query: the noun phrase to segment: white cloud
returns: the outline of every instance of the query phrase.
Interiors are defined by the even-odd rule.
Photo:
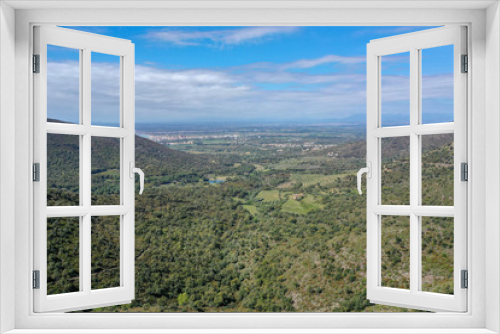
[[[248,28],[243,28],[235,30],[230,31],[230,33],[224,35],[223,40],[225,44],[240,44],[244,42],[252,40],[261,39],[267,36],[270,36],[284,34],[289,34],[297,32],[300,29],[297,27],[250,27]]]
[[[68,61],[69,62],[53,63],[49,62],[47,69],[47,114],[49,118],[53,118],[71,122],[79,122],[79,89],[80,83],[79,76],[80,70],[78,62]]]
[[[167,42],[179,45],[199,45],[203,43],[207,43],[220,46],[227,45],[237,45],[252,41],[254,42],[263,40],[265,38],[278,35],[294,33],[300,29],[297,27],[244,27],[246,28],[213,30],[207,31],[183,31],[174,29],[148,33],[145,37],[154,40]]]
[[[332,63],[347,64],[357,64],[366,62],[366,57],[347,57],[335,55],[327,55],[322,57],[313,59],[303,59],[295,61],[290,63],[285,64],[280,68],[285,69],[306,69],[315,67],[320,65]]]
[[[284,63],[260,62],[253,63],[239,66],[237,69],[242,70],[270,70],[274,71],[279,70],[284,71],[298,69],[310,69],[321,65],[328,64],[353,65],[366,63],[366,58],[363,56],[358,56],[348,57],[336,55],[327,55],[317,58],[301,59],[290,62]],[[402,60],[399,58],[392,59],[388,61],[396,62]]]
[[[445,96],[450,99],[452,99],[454,94],[453,90],[454,84],[454,79],[453,74],[441,74],[432,76],[422,75],[422,98],[426,99],[441,98]]]
[[[155,68],[151,66],[136,65],[136,122],[163,122],[216,120],[253,121],[279,120],[288,121],[295,120],[314,121],[347,117],[353,114],[363,114],[366,109],[366,78],[364,74],[311,74],[302,72],[294,73],[275,68],[275,70],[241,69],[234,68],[217,70],[207,69],[173,70]],[[57,92],[50,104],[53,114],[64,116],[70,106],[77,106],[78,96],[78,67],[69,63],[49,63],[49,80],[50,92]],[[92,100],[99,103],[93,105],[93,118],[96,111],[103,120],[114,119],[118,91],[119,76],[114,67],[105,63],[94,63],[93,68],[93,90]],[[385,76],[383,84],[383,100],[394,105],[386,111],[398,112],[397,108],[408,96],[408,78],[395,76]],[[452,76],[439,75],[437,76],[425,76],[423,88],[426,97],[436,99],[451,99],[453,83]]]

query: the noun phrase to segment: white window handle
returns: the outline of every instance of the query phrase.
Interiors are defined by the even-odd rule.
[[[140,178],[140,189],[139,194],[142,195],[144,188],[144,172],[139,168],[134,167],[134,163],[132,162],[129,163],[130,178],[134,179],[135,177],[135,173],[139,174]]]
[[[362,183],[362,175],[363,173],[367,173],[367,178],[371,178],[371,162],[367,162],[367,167],[363,168],[360,169],[357,173],[357,185],[358,191],[361,196],[362,193],[361,185]]]

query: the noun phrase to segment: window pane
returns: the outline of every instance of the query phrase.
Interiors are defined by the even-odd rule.
[[[51,134],[47,134],[47,206],[75,206],[79,205],[79,162],[80,158],[79,153],[79,136],[71,135]]]
[[[381,254],[382,258],[381,265],[381,285],[387,287],[409,289],[410,279],[410,218],[406,216],[383,216],[381,219]]]
[[[92,149],[92,205],[120,205],[120,138],[92,137],[91,143]]]
[[[80,97],[79,93],[80,89],[80,67],[79,60],[81,50],[49,45],[47,47],[47,117],[49,122],[60,122],[79,123],[80,119]]]
[[[443,206],[454,206],[454,134],[440,134],[438,135],[425,135],[421,137],[422,149],[422,155],[421,159],[422,165],[422,205]]]
[[[410,199],[409,178],[410,174],[409,151],[409,137],[398,137],[394,138],[381,138],[381,153],[382,157],[381,174],[381,195],[382,205],[409,205]]]
[[[449,122],[454,122],[454,45],[448,45],[439,47],[421,50],[422,78],[421,86],[422,92],[422,124],[430,123]]]
[[[421,217],[422,227],[422,291],[450,294],[453,294],[454,286],[454,218],[432,217]]]
[[[410,60],[410,55],[408,51],[404,53],[384,56],[381,57],[381,114],[382,126],[401,126],[410,124],[410,68],[409,64]]]
[[[91,253],[92,264],[91,273],[91,289],[98,289],[116,287],[120,286],[120,216],[105,216],[103,217],[92,217],[92,228],[91,236],[92,240]]]
[[[92,52],[91,59],[92,59],[91,76],[91,102],[92,114],[91,112],[92,125],[120,127],[120,123],[120,57],[118,56],[104,54],[100,53]]]
[[[80,267],[79,250],[80,218],[76,217],[68,218],[47,218],[47,295],[66,293],[79,291],[79,265]]]

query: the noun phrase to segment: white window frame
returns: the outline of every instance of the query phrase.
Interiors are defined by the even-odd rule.
[[[367,161],[371,171],[371,177],[367,179],[367,298],[373,303],[404,307],[412,307],[423,310],[464,312],[467,308],[467,290],[461,287],[461,270],[467,270],[467,183],[461,180],[461,163],[467,163],[467,73],[461,73],[461,55],[467,55],[466,26],[450,26],[431,29],[402,35],[373,40],[367,45]],[[452,217],[454,222],[453,245],[454,291],[452,295],[422,291],[422,268],[421,219],[426,216],[443,217]],[[453,45],[453,57],[454,121],[446,123],[422,124],[422,50],[447,45]],[[445,134],[454,134],[454,206],[431,206],[422,204],[422,188],[421,135]],[[381,243],[383,231],[382,217],[391,215],[409,218],[409,289],[402,289],[385,287],[381,284],[382,272],[382,248]],[[382,126],[382,60],[384,56],[399,54],[409,52],[409,124],[404,126]],[[405,137],[409,138],[409,157],[410,161],[409,182],[409,205],[383,205],[382,199],[382,138]]]
[[[488,333],[500,331],[500,268],[499,257],[500,231],[498,224],[500,217],[500,178],[498,168],[500,161],[499,111],[500,69],[500,15],[497,2],[453,1],[433,2],[399,1],[395,10],[390,8],[396,4],[382,1],[358,2],[339,1],[334,3],[298,1],[293,3],[271,1],[267,4],[222,4],[216,1],[183,5],[176,2],[133,4],[144,10],[128,9],[101,10],[95,7],[120,6],[112,2],[79,2],[73,5],[66,2],[26,2],[9,1],[0,4],[0,31],[1,107],[0,144],[0,180],[2,184],[0,206],[2,210],[1,235],[0,263],[2,271],[0,315],[4,321],[1,330],[16,329],[15,333],[37,333],[39,329],[61,329],[65,333],[76,332],[76,329],[89,329],[89,333],[99,333],[114,329],[117,333],[125,329],[163,329],[167,332],[187,332],[174,329],[191,328],[198,332],[249,332],[289,332],[312,333],[341,332],[341,328],[350,328],[349,333],[391,332],[395,333],[416,332],[410,328],[419,328],[422,333],[464,332],[469,333]],[[38,24],[80,25],[361,25],[423,25],[464,24],[469,27],[469,47],[470,67],[468,102],[470,111],[468,120],[470,168],[468,215],[469,221],[468,263],[470,284],[468,291],[468,313],[406,314],[113,314],[33,314],[31,282],[32,258],[32,184],[30,180],[32,149],[32,78],[29,72],[32,52],[32,26]],[[8,193],[3,184],[15,185],[15,213],[8,211]],[[5,129],[9,125],[15,128],[15,149],[10,149],[7,135],[14,133]],[[15,183],[4,173],[15,170]],[[14,12],[8,5],[26,8]],[[15,64],[15,78],[9,68]],[[486,183],[486,172],[492,173]],[[15,93],[15,100],[7,96]],[[147,9],[146,6],[164,8]],[[5,217],[15,217],[9,222]],[[15,244],[8,240],[15,237]],[[10,158],[16,162],[6,162]]]
[[[39,164],[39,181],[33,184],[34,218],[34,270],[39,270],[39,289],[34,289],[34,312],[72,311],[105,306],[131,303],[135,295],[135,202],[134,185],[135,177],[132,169],[135,164],[135,119],[134,44],[126,40],[58,27],[36,26],[34,30],[34,54],[39,55],[39,73],[33,74],[34,92],[34,162]],[[47,45],[54,45],[79,51],[80,80],[79,123],[73,124],[47,122],[47,79],[48,75],[47,60]],[[79,218],[79,291],[70,293],[47,295],[47,218],[60,218],[63,217]],[[79,136],[79,206],[47,206],[47,134],[57,134]],[[119,127],[94,126],[91,117],[91,57],[93,52],[105,53],[119,58],[120,66],[120,84]],[[118,216],[120,225],[119,250],[120,286],[102,289],[91,289],[91,277],[92,217]],[[91,205],[91,139],[105,137],[118,139],[120,143],[120,201],[118,205]]]

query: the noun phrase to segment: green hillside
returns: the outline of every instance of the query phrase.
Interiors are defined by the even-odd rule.
[[[219,141],[207,152],[195,154],[172,149],[144,138],[136,137],[136,164],[146,172],[146,189],[142,196],[136,195],[136,298],[131,304],[92,310],[98,312],[336,312],[407,311],[399,308],[372,306],[366,299],[366,197],[358,194],[356,189],[355,170],[363,159],[364,141],[347,142],[330,149],[336,157],[328,157],[320,151],[290,151],[285,153],[253,150],[248,156],[238,152],[250,150],[250,146],[232,146],[221,151]],[[424,288],[428,291],[453,293],[453,222],[442,218],[428,218],[423,227]],[[78,223],[70,219],[52,219],[49,225],[49,293],[71,292],[78,288]],[[78,142],[52,135],[49,139],[49,186],[49,205],[64,205],[78,203]],[[119,225],[112,218],[93,221],[92,275],[93,289],[118,285]],[[422,159],[426,165],[423,179],[429,190],[424,199],[430,203],[448,203],[452,197],[452,144],[449,138],[440,138],[426,144]],[[93,145],[93,200],[96,204],[113,203],[118,197],[117,168],[119,145],[115,140],[100,138]],[[407,227],[404,220],[384,220],[383,284],[406,284],[409,272]],[[395,204],[407,195],[408,189],[404,179],[408,166],[408,156],[404,152],[405,143],[393,143],[384,161],[384,199]],[[300,160],[301,168],[290,168],[292,159]],[[209,180],[224,178],[225,182],[210,184]],[[308,164],[321,167],[301,169]],[[435,187],[436,181],[444,186]]]

